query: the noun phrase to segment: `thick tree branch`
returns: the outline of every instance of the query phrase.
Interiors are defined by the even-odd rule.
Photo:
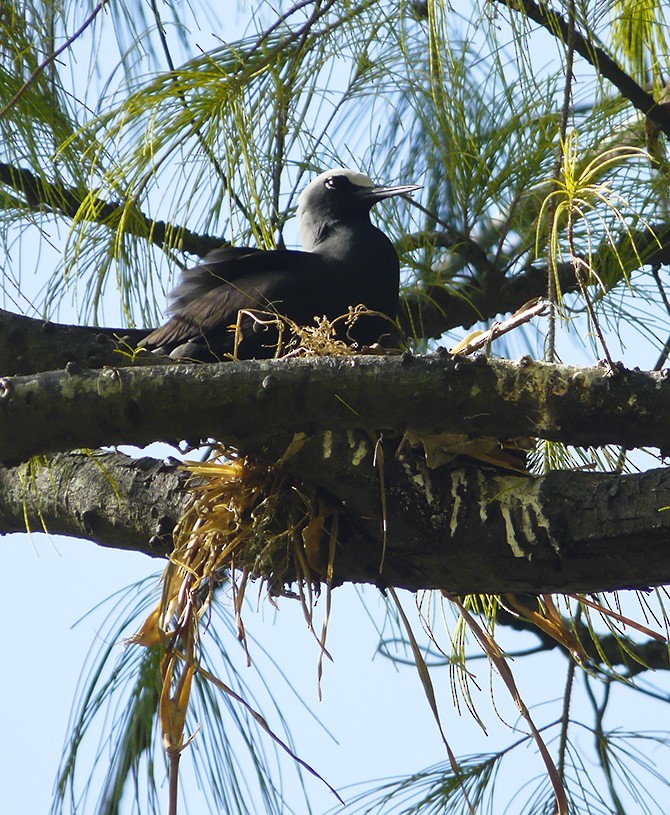
[[[663,469],[630,476],[577,472],[556,472],[537,478],[496,473],[472,466],[427,470],[421,457],[397,461],[388,446],[384,461],[385,485],[381,488],[373,439],[344,433],[313,438],[283,469],[297,479],[314,479],[341,517],[335,564],[335,582],[364,582],[410,589],[440,588],[459,593],[486,592],[591,592],[670,583],[670,559],[667,546],[670,523],[670,470]],[[58,455],[36,467],[0,468],[0,531],[21,531],[26,513],[33,528],[88,538],[100,544],[165,555],[170,531],[188,501],[179,464],[136,460],[110,453],[91,457],[78,454]],[[387,536],[382,536],[382,516],[386,518]]]
[[[42,371],[64,369],[68,363],[75,363],[88,368],[98,368],[108,365],[120,366],[130,363],[130,354],[125,356],[118,351],[130,350],[126,343],[134,347],[146,333],[146,329],[120,329],[65,325],[19,315],[0,309],[0,372],[5,375],[25,375]]]
[[[484,254],[472,240],[439,233],[433,239],[440,245],[447,246],[478,270],[473,277],[444,284],[430,285],[416,291],[405,292],[401,304],[399,321],[405,336],[417,338],[438,338],[446,331],[456,328],[466,329],[476,323],[518,310],[523,304],[546,293],[547,269],[530,263],[519,274],[503,276],[503,271],[486,266],[477,257]],[[117,338],[122,338],[133,347],[150,329],[107,328],[64,325],[21,316],[0,309],[0,375],[22,375],[63,368],[71,361],[93,369],[106,364],[120,366],[130,361],[117,352],[124,349],[124,342],[117,346]],[[658,223],[653,230],[639,230],[624,234],[617,247],[618,258],[631,258],[626,270],[630,274],[642,264],[666,264],[670,262],[670,225]],[[557,269],[563,294],[578,290],[573,263],[563,263]],[[218,239],[195,235],[196,242],[184,249],[198,253],[221,243]],[[595,253],[594,266],[599,272],[612,247],[606,240]],[[425,236],[410,236],[410,245],[426,238]]]
[[[394,455],[398,440],[382,445],[368,434],[353,433],[317,435],[285,467],[338,498],[355,519],[356,545],[338,549],[336,578],[409,588],[445,588],[456,593],[553,592],[586,592],[664,584],[670,579],[668,547],[670,492],[670,470],[662,469],[628,477],[612,474],[559,471],[540,477],[505,474],[480,466],[426,468],[423,456]]]
[[[106,328],[58,324],[14,314],[0,309],[0,375],[24,375],[64,368],[70,361],[91,368],[107,365],[123,366],[129,362],[119,352],[135,346],[151,329]],[[525,303],[546,293],[546,268],[530,266],[522,273],[491,285],[485,280],[476,279],[443,285],[432,285],[416,293],[406,293],[401,302],[400,325],[407,338],[438,338],[446,331],[460,327],[466,329],[475,323],[517,310]],[[562,290],[566,293],[577,287],[572,266],[566,266],[562,281]]]
[[[49,458],[41,458],[13,468],[0,467],[0,534],[12,532],[46,532],[91,540],[103,546],[139,551],[154,556],[164,556],[172,550],[172,531],[191,497],[184,489],[188,474],[176,462],[168,463],[148,458],[131,458],[120,453],[95,452],[90,454],[79,453],[59,454]]]
[[[552,365],[524,358],[517,362],[479,357],[474,360],[438,354],[426,357],[344,357],[234,362],[206,365],[167,365],[80,371],[77,367],[25,377],[6,377],[0,380],[0,460],[16,462],[44,452],[127,443],[140,445],[159,440],[171,442],[211,438],[246,449],[264,439],[272,440],[278,433],[313,432],[318,428],[402,432],[409,429],[424,433],[463,433],[500,438],[535,436],[576,445],[619,444],[631,448],[647,445],[670,451],[670,379],[663,373]]]

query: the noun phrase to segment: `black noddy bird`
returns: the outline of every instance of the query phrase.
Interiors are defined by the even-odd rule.
[[[180,283],[170,295],[169,320],[142,340],[140,346],[172,357],[208,361],[224,360],[234,354],[240,359],[273,357],[277,354],[278,332],[267,324],[268,312],[281,315],[301,326],[314,324],[314,317],[326,316],[331,322],[359,304],[389,317],[362,316],[347,330],[342,328],[342,336],[361,347],[376,344],[392,333],[399,300],[399,260],[391,240],[370,222],[371,207],[382,199],[414,192],[419,186],[375,186],[367,175],[340,167],[323,173],[310,182],[299,196],[297,210],[303,251],[282,249],[270,250],[228,246],[215,249],[204,257],[202,263],[182,273]],[[239,311],[257,312],[264,325],[251,315]]]

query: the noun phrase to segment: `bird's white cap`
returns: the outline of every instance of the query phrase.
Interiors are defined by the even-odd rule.
[[[323,172],[311,181],[301,192],[298,199],[297,211],[299,217],[304,209],[311,193],[316,189],[322,187],[330,177],[346,177],[352,185],[364,188],[374,188],[374,183],[366,174],[346,168],[334,168]]]
[[[312,251],[319,240],[323,224],[332,216],[340,216],[344,213],[367,213],[375,203],[385,198],[409,193],[421,188],[415,185],[393,186],[376,186],[367,174],[345,168],[334,168],[320,174],[307,185],[298,198],[297,213],[300,225],[301,241],[306,251]],[[342,184],[343,178],[350,183]]]

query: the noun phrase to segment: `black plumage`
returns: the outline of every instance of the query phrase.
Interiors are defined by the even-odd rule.
[[[388,237],[371,223],[369,215],[372,205],[385,198],[415,191],[417,186],[375,187],[367,176],[345,169],[334,169],[320,175],[305,188],[298,200],[301,241],[305,250],[264,250],[242,247],[222,247],[209,253],[198,266],[184,272],[177,288],[171,293],[170,318],[163,326],[150,333],[141,343],[146,348],[175,357],[209,361],[222,360],[234,353],[240,358],[268,358],[276,355],[278,335],[275,327],[259,322],[271,320],[271,314],[283,315],[299,325],[313,325],[315,317],[325,316],[331,321],[348,312],[349,307],[361,304],[394,320],[398,311],[399,263],[396,251]],[[392,324],[382,317],[362,316],[346,333],[346,339],[354,341],[361,347],[381,341],[392,332]],[[248,314],[238,316],[240,311],[255,311],[259,317]]]

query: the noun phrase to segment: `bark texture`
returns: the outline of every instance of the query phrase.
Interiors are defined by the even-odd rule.
[[[520,361],[454,358],[445,353],[426,357],[349,357],[234,362],[209,365],[169,365],[83,370],[73,364],[67,370],[0,379],[0,461],[15,463],[40,453],[121,444],[145,445],[157,440],[173,443],[211,438],[247,450],[282,433],[363,429],[378,432],[464,433],[502,438],[533,436],[582,446],[612,444],[629,447],[650,446],[670,451],[670,380],[665,372],[645,372],[601,367],[583,368],[542,363],[524,357]]]
[[[152,556],[166,556],[172,549],[172,531],[189,501],[189,494],[184,490],[188,476],[178,462],[164,462],[149,458],[134,458],[118,453],[95,452],[90,454],[74,453],[35,458],[28,463],[9,468],[0,466],[0,534],[12,532],[42,532],[88,539],[103,546],[140,551]]]
[[[164,364],[144,354],[139,363],[90,370],[72,362],[65,369],[0,378],[0,532],[45,528],[52,533],[84,537],[104,545],[164,555],[170,550],[171,531],[188,503],[184,472],[176,463],[134,460],[117,453],[84,454],[70,451],[113,445],[214,439],[268,462],[283,460],[283,468],[297,482],[315,486],[341,519],[335,570],[336,582],[365,582],[411,589],[442,588],[452,592],[576,592],[659,585],[670,581],[670,472],[663,469],[633,476],[559,471],[540,478],[487,464],[447,452],[454,436],[463,435],[466,453],[473,439],[489,438],[497,462],[498,439],[543,438],[578,445],[651,446],[670,451],[670,383],[666,373],[550,365],[530,360],[466,359],[439,352],[431,356],[347,357],[234,362],[210,365]],[[290,457],[282,455],[298,436]],[[105,343],[94,338],[92,349]]]
[[[287,465],[343,502],[352,521],[356,542],[339,548],[335,573],[340,581],[368,582],[409,588],[445,588],[455,593],[552,592],[580,592],[661,585],[670,581],[670,488],[670,470],[660,469],[641,474],[627,475],[565,471],[538,477],[504,473],[479,465],[427,467],[421,453],[398,460],[393,454],[393,444],[386,444],[382,464],[372,462],[381,455],[379,445],[367,435],[351,433],[314,438]]]
[[[662,469],[629,476],[579,472],[555,472],[543,477],[504,474],[474,465],[428,469],[421,453],[398,460],[393,455],[395,444],[387,441],[383,448],[366,433],[315,435],[283,466],[286,472],[317,486],[340,516],[339,536],[335,562],[335,583],[358,582],[414,589],[442,588],[454,593],[557,592],[593,592],[619,588],[645,588],[670,582],[670,470]],[[183,468],[176,462],[159,462],[110,453],[93,455],[61,454],[27,467],[0,468],[0,523],[4,532],[32,529],[83,537],[104,545],[164,556],[171,549],[171,531],[189,501]]]

